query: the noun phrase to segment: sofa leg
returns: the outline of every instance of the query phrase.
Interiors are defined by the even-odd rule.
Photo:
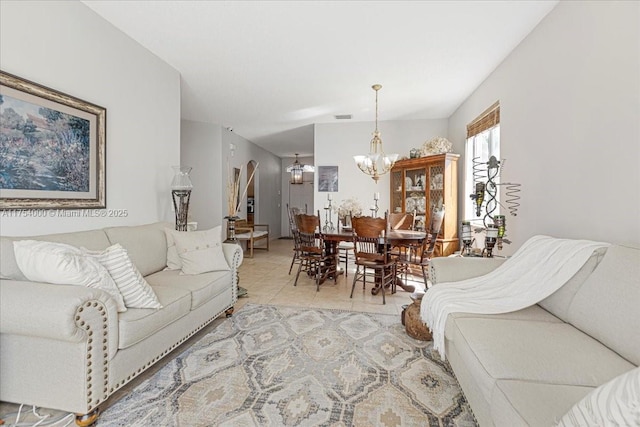
[[[94,410],[86,414],[76,414],[75,421],[77,426],[82,427],[86,427],[93,426],[97,420],[99,415],[99,409],[95,408]]]
[[[227,318],[232,317],[232,315],[234,311],[234,307],[230,307],[232,308],[227,309],[225,312]]]

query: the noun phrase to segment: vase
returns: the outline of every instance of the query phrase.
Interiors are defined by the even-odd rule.
[[[223,217],[227,220],[227,241],[232,242],[237,242],[237,239],[235,233],[235,224],[239,217],[235,216],[225,216],[227,217]]]
[[[176,230],[181,231],[187,231],[188,211],[191,193],[193,186],[189,176],[192,168],[187,166],[173,166],[174,172],[174,176],[171,184],[172,194],[172,198],[175,214]]]

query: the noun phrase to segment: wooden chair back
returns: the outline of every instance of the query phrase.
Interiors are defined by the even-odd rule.
[[[289,204],[286,205],[290,227],[292,231],[297,230],[297,224],[296,226],[295,216],[301,213],[301,212],[300,208],[294,207],[289,207]]]
[[[423,260],[431,258],[435,249],[437,238],[442,226],[445,213],[445,209],[444,205],[440,208],[435,207],[432,212],[430,220],[430,226],[428,232],[430,236],[429,237],[427,246],[422,255]]]
[[[300,248],[300,242],[295,216],[300,213],[300,209],[296,207],[290,208],[288,203],[287,206],[287,210],[290,228],[294,243],[294,249],[297,253]]]
[[[385,218],[378,218],[365,216],[355,217],[352,218],[353,238],[355,249],[356,263],[359,260],[367,260],[385,262],[386,264],[388,255],[386,250],[380,251],[380,247],[387,248],[387,229],[388,221],[385,214]]]
[[[321,253],[323,248],[323,242],[320,225],[320,215],[318,210],[318,215],[299,214],[295,216],[295,220],[297,228],[297,231],[299,238],[300,249],[305,252]]]
[[[409,230],[413,228],[414,220],[414,213],[389,213],[389,222],[391,230]]]

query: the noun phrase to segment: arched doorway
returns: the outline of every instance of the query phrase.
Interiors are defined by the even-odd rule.
[[[248,223],[253,224],[255,219],[257,218],[257,188],[258,188],[256,184],[258,176],[258,172],[255,168],[255,162],[250,160],[247,164],[246,171],[247,177],[246,175],[247,182],[253,174],[253,179],[248,183],[247,188],[247,197],[246,216]]]

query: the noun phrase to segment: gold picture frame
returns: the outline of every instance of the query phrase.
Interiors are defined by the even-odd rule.
[[[0,190],[0,210],[25,209],[59,209],[106,208],[106,109],[99,106],[5,72],[0,71]]]

